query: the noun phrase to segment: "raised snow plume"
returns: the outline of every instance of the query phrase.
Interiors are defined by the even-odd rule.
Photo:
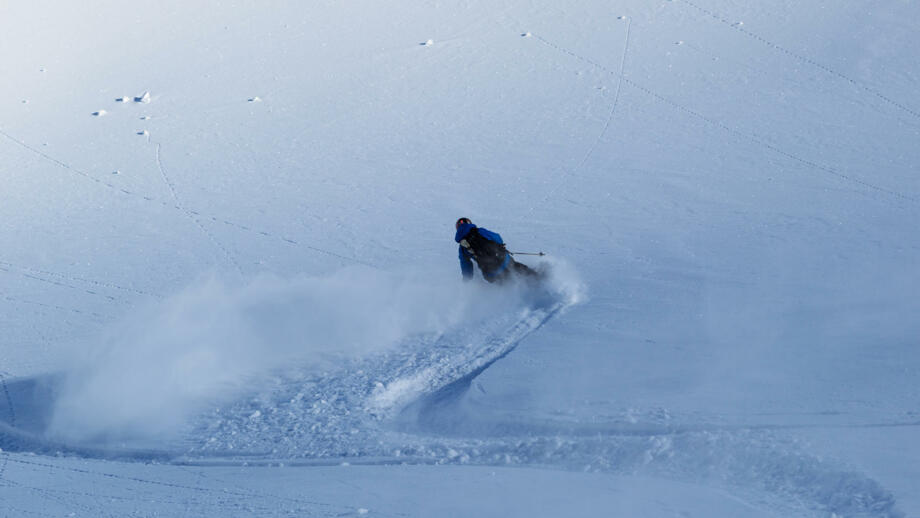
[[[139,312],[108,332],[99,344],[82,353],[75,369],[67,375],[56,401],[49,431],[52,437],[72,442],[167,438],[182,430],[189,416],[212,404],[258,387],[259,378],[280,369],[318,370],[346,360],[378,353],[412,335],[444,332],[468,322],[515,307],[521,300],[520,289],[504,290],[476,283],[461,286],[455,277],[432,281],[432,276],[404,277],[363,268],[351,268],[326,277],[301,277],[292,280],[263,275],[242,286],[231,286],[215,278],[200,281],[157,306]]]

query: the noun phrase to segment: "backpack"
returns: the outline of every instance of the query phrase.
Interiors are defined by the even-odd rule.
[[[492,273],[499,269],[505,261],[508,253],[504,244],[498,243],[486,238],[480,234],[478,228],[473,228],[460,243],[466,250],[470,252],[483,272]]]

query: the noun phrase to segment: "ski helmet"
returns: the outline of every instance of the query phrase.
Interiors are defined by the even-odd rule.
[[[460,217],[457,221],[455,225],[455,228],[459,228],[460,225],[465,224],[472,224],[472,223],[470,219],[465,217]]]

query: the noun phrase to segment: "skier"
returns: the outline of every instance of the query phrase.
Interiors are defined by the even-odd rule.
[[[539,274],[527,266],[515,261],[510,253],[506,250],[504,242],[499,234],[477,226],[469,219],[464,217],[457,219],[455,240],[459,245],[459,258],[463,280],[468,281],[473,278],[474,268],[471,259],[475,260],[479,267],[485,280],[491,283],[502,283],[508,280],[513,273],[529,277],[536,278]]]

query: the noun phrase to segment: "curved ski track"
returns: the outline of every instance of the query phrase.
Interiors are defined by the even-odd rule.
[[[11,395],[0,409],[0,420],[16,414],[18,421],[0,422],[0,449],[13,451],[122,460],[151,460],[196,466],[273,464],[308,466],[338,464],[443,464],[526,465],[571,470],[653,475],[718,485],[742,494],[754,492],[767,505],[786,515],[901,517],[892,494],[869,477],[808,454],[773,427],[673,426],[652,414],[631,423],[583,426],[571,423],[525,422],[495,423],[459,408],[472,381],[566,307],[566,303],[555,301],[543,306],[524,308],[494,317],[476,330],[415,337],[403,341],[397,348],[372,358],[349,362],[327,372],[279,375],[248,397],[199,416],[182,442],[158,450],[124,449],[118,450],[59,444],[42,438],[40,432],[52,400],[54,378],[4,381],[4,390]]]

